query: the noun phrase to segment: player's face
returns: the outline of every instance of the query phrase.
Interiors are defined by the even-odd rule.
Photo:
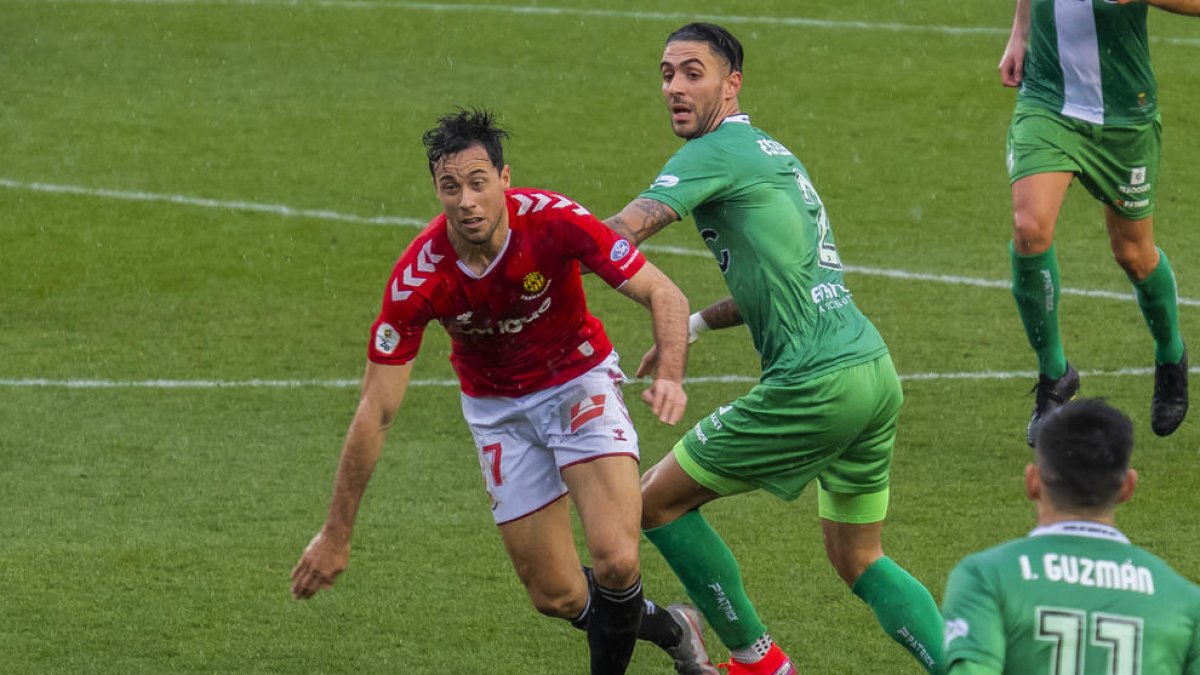
[[[741,83],[741,74],[732,72],[728,63],[713,52],[708,43],[692,41],[674,41],[666,45],[660,67],[662,78],[662,92],[671,117],[672,128],[676,135],[686,139],[699,137],[715,129],[725,117],[738,111],[737,96]]]
[[[508,165],[497,171],[483,146],[474,145],[459,153],[447,156],[435,166],[434,181],[437,196],[443,205],[452,239],[476,246],[501,243],[507,224],[507,211],[505,191],[510,186],[510,173]]]

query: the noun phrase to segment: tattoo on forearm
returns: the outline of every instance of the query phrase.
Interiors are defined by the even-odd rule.
[[[603,221],[605,225],[624,238],[636,243],[637,241],[632,230],[627,222],[619,214],[611,217]]]
[[[678,219],[676,213],[669,207],[662,203],[655,200],[644,198],[639,198],[630,203],[622,212],[603,221],[606,225],[625,238],[635,243],[639,243],[643,241],[666,225]]]
[[[631,205],[643,214],[642,231],[651,234],[666,225],[677,220],[677,215],[672,209],[661,202],[650,199],[642,198],[634,201]]]

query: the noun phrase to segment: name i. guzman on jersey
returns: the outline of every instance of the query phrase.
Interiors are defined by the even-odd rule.
[[[1018,562],[1023,580],[1030,581],[1044,579],[1048,581],[1101,589],[1137,592],[1147,595],[1154,595],[1155,589],[1153,576],[1150,570],[1129,560],[1120,563],[1110,560],[1097,560],[1082,556],[1053,553],[1047,553],[1042,556],[1041,574],[1036,573],[1028,556],[1020,554]]]

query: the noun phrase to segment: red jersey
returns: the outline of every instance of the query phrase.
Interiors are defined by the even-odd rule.
[[[401,254],[387,286],[380,315],[373,325],[369,358],[376,363],[395,365],[407,364],[417,355],[425,327],[431,320],[440,321],[452,340],[451,360],[466,395],[520,397],[559,384],[581,375],[603,360],[613,349],[600,321],[588,312],[580,276],[580,262],[613,287],[620,287],[644,266],[645,257],[572,199],[549,191],[523,188],[506,190],[509,232],[500,252],[485,271],[477,276],[459,261],[448,236],[445,214],[435,217]]]

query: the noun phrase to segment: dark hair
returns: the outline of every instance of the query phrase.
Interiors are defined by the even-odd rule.
[[[481,145],[486,151],[491,162],[499,173],[504,167],[502,140],[510,134],[497,124],[493,113],[485,109],[466,109],[459,107],[455,112],[444,115],[437,120],[437,125],[423,134],[423,142],[426,148],[430,172],[434,173],[436,164],[446,157],[463,151],[475,145]]]
[[[1101,399],[1082,399],[1070,402],[1055,410],[1041,423],[1036,440],[1036,453],[1043,486],[1047,489],[1051,502],[1061,508],[1093,508],[1111,506],[1115,503],[1128,469],[1134,442],[1132,423],[1126,415]]]
[[[666,44],[678,41],[689,41],[704,42],[708,44],[713,52],[724,59],[730,67],[732,72],[741,72],[743,63],[743,48],[739,41],[723,27],[710,23],[697,22],[687,24],[676,30],[668,36]]]

